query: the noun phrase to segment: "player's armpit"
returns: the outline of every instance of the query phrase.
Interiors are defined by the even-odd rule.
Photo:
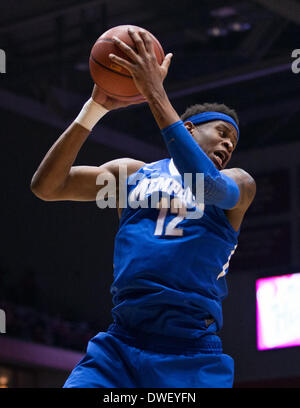
[[[245,212],[248,208],[252,202],[255,196],[256,192],[256,185],[255,181],[251,175],[245,171],[239,168],[235,168],[231,169],[226,169],[221,171],[237,183],[240,192],[239,199],[236,205],[229,210],[239,209],[241,211]]]

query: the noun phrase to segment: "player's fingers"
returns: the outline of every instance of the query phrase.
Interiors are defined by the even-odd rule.
[[[115,55],[115,54],[110,53],[109,56],[110,59],[115,63],[126,69],[131,72],[133,67],[133,65],[128,61]]]
[[[138,58],[138,56],[134,50],[132,48],[122,41],[117,37],[114,36],[113,38],[114,44],[126,54],[132,61],[136,62]]]
[[[140,104],[148,101],[147,100],[147,99],[143,97],[141,98],[136,100],[130,103],[135,105],[136,104]]]
[[[146,50],[149,54],[153,54],[154,52],[153,42],[148,33],[144,31],[142,31],[141,30],[140,35],[143,41],[144,45],[144,46]]]
[[[135,44],[138,51],[138,54],[142,56],[145,56],[146,52],[146,50],[144,42],[142,37],[141,36],[142,31],[138,32],[131,28],[130,29],[129,27],[128,32]]]
[[[167,74],[170,64],[171,64],[171,60],[173,56],[173,55],[174,54],[170,53],[166,55],[164,60],[161,65],[161,66],[165,71]]]

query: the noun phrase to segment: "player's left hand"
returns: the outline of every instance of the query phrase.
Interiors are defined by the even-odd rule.
[[[142,30],[136,31],[129,29],[128,31],[136,46],[137,52],[135,51],[125,43],[116,37],[113,38],[115,44],[120,50],[126,54],[130,61],[128,61],[113,54],[110,54],[109,57],[113,62],[118,64],[130,72],[134,80],[136,86],[139,91],[146,99],[150,98],[153,93],[161,92],[163,88],[163,82],[167,74],[171,62],[172,54],[170,53],[166,55],[164,60],[160,66],[158,62],[155,53],[152,41],[148,33]]]

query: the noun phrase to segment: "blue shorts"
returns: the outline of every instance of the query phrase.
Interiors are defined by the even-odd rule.
[[[161,336],[155,336],[133,337],[114,328],[105,332],[100,332],[89,341],[86,354],[73,370],[65,383],[63,388],[194,388],[231,388],[233,384],[233,359],[229,356],[222,353],[221,341],[218,336],[214,335],[203,336],[197,343],[186,340],[179,341]]]

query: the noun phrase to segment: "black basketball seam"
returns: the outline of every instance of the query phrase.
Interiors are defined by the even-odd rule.
[[[116,71],[102,64],[93,57],[93,55],[91,55],[91,59],[97,64],[103,68],[108,70],[116,74],[127,77],[128,78],[132,79],[134,78],[130,75],[129,75],[122,73]]]

